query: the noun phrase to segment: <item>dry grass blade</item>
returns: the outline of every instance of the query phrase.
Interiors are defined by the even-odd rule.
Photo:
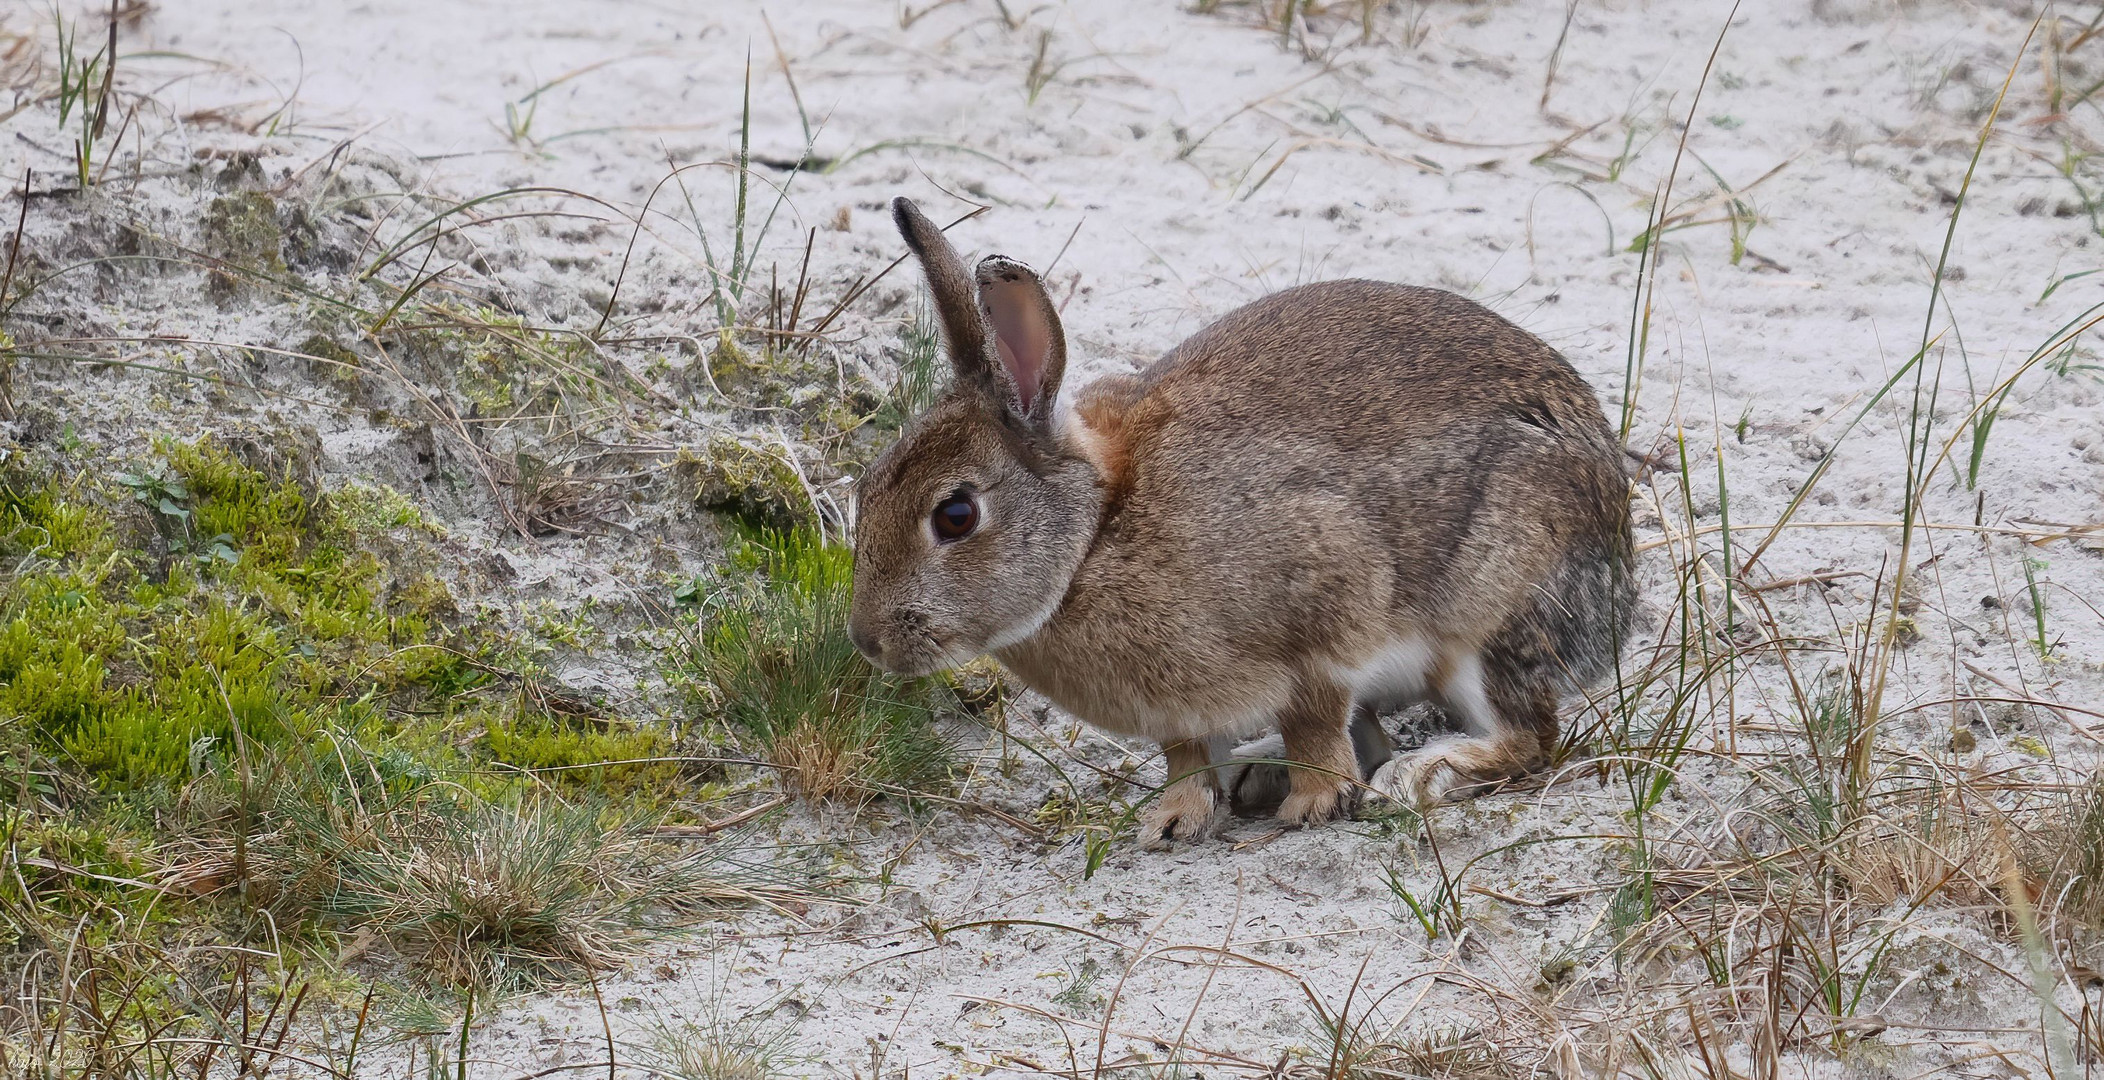
[[[2104,772],[2098,773],[2087,786],[2066,796],[2057,816],[2061,825],[2044,833],[2038,878],[2043,900],[2072,919],[2093,928],[2104,928]]]
[[[514,516],[532,535],[545,536],[557,533],[578,534],[590,526],[606,521],[621,505],[612,487],[613,479],[599,468],[604,458],[592,456],[556,461],[521,450],[514,453],[508,462],[500,460],[499,479],[511,488]]]

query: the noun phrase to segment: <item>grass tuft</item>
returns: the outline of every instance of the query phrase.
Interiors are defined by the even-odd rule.
[[[1443,1026],[1407,1033],[1386,1030],[1370,1016],[1352,1017],[1319,1015],[1315,1025],[1315,1059],[1295,1075],[1321,1076],[1324,1080],[1380,1080],[1392,1077],[1409,1077],[1415,1080],[1500,1080],[1528,1076],[1532,1070],[1478,1030]]]
[[[728,1010],[718,987],[706,998],[700,1018],[676,1020],[660,1017],[647,1026],[644,1038],[630,1050],[635,1061],[667,1080],[763,1080],[802,1073],[814,1061],[797,1038],[795,1022],[775,1015],[778,1001],[732,1015]]]
[[[2047,833],[2048,869],[2045,879],[2048,898],[2069,916],[2093,928],[2104,929],[2104,772],[2100,772],[2081,788],[2067,796],[2062,813],[2056,817],[2063,824]]]
[[[897,374],[890,391],[880,409],[876,419],[883,426],[896,429],[932,407],[947,387],[947,373],[941,352],[939,332],[925,294],[919,297],[914,309],[914,318],[902,331],[895,353]]]
[[[955,706],[954,695],[939,681],[901,679],[878,671],[850,645],[846,632],[852,570],[851,553],[845,547],[820,541],[813,530],[747,532],[735,545],[730,561],[756,578],[721,587],[706,598],[694,667],[705,708],[718,709],[733,738],[781,769],[784,780],[807,799],[858,801],[885,794],[906,794],[948,787],[952,749],[934,726],[938,714]]]
[[[349,931],[381,933],[418,968],[442,983],[505,991],[609,968],[638,942],[673,930],[678,915],[706,901],[746,899],[748,892],[723,887],[703,873],[705,861],[671,851],[647,829],[596,809],[552,800],[518,804],[438,801],[418,806],[420,812],[310,819],[318,842],[340,852],[322,910]]]

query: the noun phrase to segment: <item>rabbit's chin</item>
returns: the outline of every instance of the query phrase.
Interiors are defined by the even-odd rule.
[[[1027,641],[1035,636],[1049,618],[1052,610],[1049,606],[1046,611],[1033,614],[1031,618],[1010,627],[996,631],[990,638],[975,643],[927,634],[906,648],[898,648],[896,641],[888,643],[881,657],[869,657],[881,668],[893,674],[908,677],[924,676],[966,665],[981,657],[996,654],[1003,650]]]
[[[951,659],[946,656],[934,656],[901,661],[888,660],[879,666],[891,674],[908,678],[922,677],[960,666],[969,659]]]
[[[931,637],[913,644],[911,648],[885,648],[881,657],[869,657],[874,663],[888,673],[904,677],[921,677],[964,665],[982,654],[983,650],[961,649],[950,643],[945,643]]]

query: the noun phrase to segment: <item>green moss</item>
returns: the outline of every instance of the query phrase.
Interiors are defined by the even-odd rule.
[[[333,720],[341,701],[461,683],[458,651],[431,647],[442,586],[415,582],[404,603],[380,601],[389,575],[377,558],[354,543],[367,522],[317,505],[291,478],[267,476],[211,441],[162,443],[163,461],[127,481],[163,528],[164,554],[119,547],[109,517],[74,483],[16,477],[0,488],[0,533],[9,547],[48,556],[0,588],[0,715],[20,716],[33,742],[101,783],[126,788],[183,782],[254,743],[264,745],[308,737]]]
[[[453,379],[459,393],[484,415],[512,412],[531,404],[553,408],[605,405],[607,372],[589,343],[577,336],[552,334],[532,328],[522,318],[496,311],[440,304],[422,310],[427,319],[405,334],[432,373]]]
[[[360,366],[360,358],[356,353],[327,336],[319,333],[310,336],[301,343],[295,351],[330,362],[331,364],[354,368]]]
[[[390,601],[390,605],[402,611],[431,616],[449,616],[458,614],[458,608],[448,586],[433,574],[425,573],[416,576],[399,587]]]
[[[357,385],[362,362],[359,355],[325,334],[316,333],[303,340],[294,351],[321,361],[318,365],[327,379],[347,389]]]
[[[235,760],[312,744],[330,731],[354,731],[410,761],[472,763],[470,757],[523,769],[560,769],[555,782],[628,793],[666,785],[676,768],[645,764],[574,770],[568,767],[665,756],[671,744],[664,731],[554,714],[537,696],[521,695],[492,710],[485,690],[507,670],[529,681],[537,676],[526,654],[485,627],[462,626],[450,589],[434,574],[393,572],[364,544],[369,537],[429,528],[415,505],[389,489],[353,487],[317,499],[292,478],[260,471],[212,440],[160,443],[161,460],[140,464],[126,485],[160,527],[148,550],[123,546],[116,522],[81,482],[17,473],[0,477],[0,551],[13,556],[37,553],[14,578],[0,578],[0,712],[31,745],[108,791],[171,790],[200,776],[223,775]],[[542,619],[542,632],[581,641],[587,625]],[[418,718],[407,725],[384,720],[397,715]],[[495,785],[534,782],[514,776]]]
[[[0,472],[0,553],[55,559],[88,553],[108,544],[110,532],[107,518],[76,498],[76,491],[43,482],[19,469]]]
[[[755,357],[739,346],[731,334],[725,333],[719,337],[718,343],[706,359],[709,375],[719,389],[739,389],[765,373],[765,369],[756,363]]]
[[[328,498],[329,507],[340,524],[356,533],[371,534],[397,529],[409,529],[435,536],[443,535],[444,530],[434,523],[413,500],[391,486],[352,482],[331,493]]]
[[[229,451],[208,439],[186,444],[167,439],[159,446],[168,463],[184,483],[193,531],[206,537],[231,536],[254,566],[259,560],[280,567],[294,557],[312,532],[308,501],[297,485],[287,480],[274,480],[235,458]]]
[[[674,762],[656,761],[671,754],[670,740],[662,730],[630,727],[585,718],[523,712],[507,717],[491,717],[485,730],[485,746],[492,760],[523,770],[544,770],[540,778],[563,787],[620,793],[671,784],[677,772]]]
[[[806,421],[838,400],[839,371],[804,349],[748,349],[725,336],[704,359],[711,387],[733,398],[739,405],[786,411]]]
[[[459,614],[413,503],[384,488],[319,493],[276,466],[260,469],[219,442],[158,442],[154,456],[101,484],[54,459],[0,463],[0,816],[0,982],[50,988],[53,972],[21,963],[61,942],[77,973],[97,964],[145,1031],[195,1006],[165,997],[191,970],[134,984],[135,958],[192,957],[182,946],[218,942],[220,929],[327,961],[347,935],[361,935],[434,980],[513,985],[528,969],[567,972],[604,963],[617,943],[653,931],[660,914],[736,898],[761,879],[740,868],[704,874],[691,849],[665,850],[649,831],[674,791],[684,799],[722,794],[681,783],[669,732],[601,716],[541,683],[528,647]]]
[[[579,650],[586,650],[588,642],[595,634],[591,618],[594,607],[591,597],[587,597],[573,607],[567,607],[544,601],[526,614],[524,620],[527,629],[536,637],[545,642]]]

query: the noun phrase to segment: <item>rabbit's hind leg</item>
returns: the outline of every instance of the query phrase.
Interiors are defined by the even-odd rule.
[[[1525,775],[1548,762],[1557,734],[1555,683],[1532,672],[1486,669],[1480,657],[1472,656],[1452,666],[1436,690],[1441,706],[1464,722],[1469,734],[1440,738],[1394,759],[1375,773],[1369,785],[1380,794],[1421,810],[1431,807],[1468,788]]]
[[[1160,796],[1141,817],[1141,836],[1144,846],[1151,850],[1167,849],[1174,841],[1195,841],[1209,837],[1218,825],[1219,785],[1216,771],[1211,767],[1213,754],[1207,740],[1202,738],[1164,744],[1167,772],[1167,784]]]
[[[1348,722],[1352,707],[1351,691],[1328,679],[1303,678],[1279,719],[1279,730],[1290,771],[1287,793],[1275,816],[1286,825],[1310,825],[1349,816],[1356,802],[1360,773]]]

